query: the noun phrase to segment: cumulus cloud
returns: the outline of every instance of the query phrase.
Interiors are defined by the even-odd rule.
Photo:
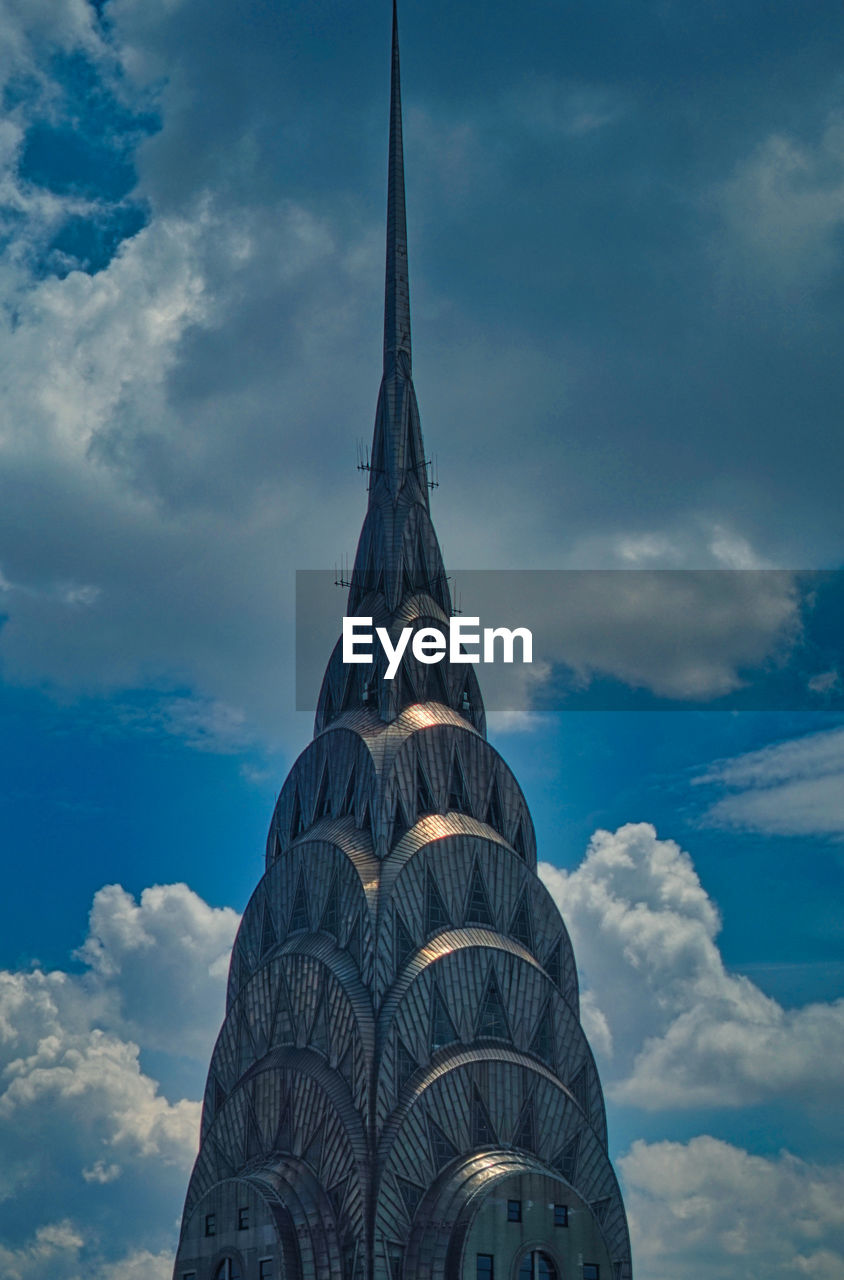
[[[3,1274],[25,1280],[46,1272],[73,1280],[80,1275],[109,1276],[117,1247],[137,1246],[120,1264],[120,1274],[163,1274],[172,1261],[174,1223],[198,1140],[201,1084],[222,1014],[229,953],[238,918],[233,910],[212,908],[183,885],[152,886],[137,901],[118,885],[102,888],[93,902],[88,936],[78,955],[84,966],[82,972],[0,972],[0,1142],[4,1155],[0,1179],[0,1200],[14,1205],[19,1230],[31,1237],[2,1253]],[[166,1079],[170,1060],[173,1083],[165,1091],[145,1063],[155,1061],[155,1075]],[[182,1095],[186,1061],[190,1061],[193,1086],[188,1097]],[[45,1204],[66,1218],[43,1221]]]
[[[711,825],[758,832],[770,835],[810,835],[840,838],[844,835],[844,729],[839,727],[776,744],[719,762],[696,780],[700,784],[714,785],[726,792],[708,808],[705,819]]]
[[[78,955],[90,968],[94,981],[90,986],[109,1001],[109,1013],[122,1032],[147,1048],[184,1054],[204,1061],[210,1054],[211,1040],[220,1020],[220,994],[226,979],[231,946],[239,915],[229,908],[212,908],[183,884],[145,888],[138,902],[119,885],[106,886],[96,894],[89,918],[89,934]],[[168,991],[168,1000],[161,1001],[161,991]]]
[[[678,1276],[694,1276],[696,1280],[742,1280],[749,1274],[766,1274],[776,1280],[802,1280],[809,1276],[825,1280],[840,1280],[844,1275],[844,1167],[813,1165],[785,1152],[776,1157],[758,1156],[709,1136],[699,1136],[686,1143],[637,1141],[618,1163],[624,1183],[635,1269],[652,1280],[673,1280]]]
[[[47,1273],[55,1280],[112,1280],[116,1276],[130,1280],[171,1280],[173,1259],[170,1251],[157,1254],[141,1249],[108,1262],[99,1261],[87,1250],[85,1236],[71,1220],[61,1220],[40,1227],[29,1240],[18,1248],[7,1248],[0,1244],[0,1265],[5,1280],[42,1280]]]
[[[584,1021],[598,1048],[608,1055],[606,1075],[611,1097],[651,1110],[673,1107],[736,1107],[775,1098],[838,1099],[842,1088],[838,1064],[844,1054],[844,1000],[785,1009],[744,976],[727,972],[718,948],[719,913],[700,882],[689,855],[672,840],[659,839],[652,825],[640,823],[594,833],[582,865],[569,873],[542,863],[541,873],[569,925],[588,998],[584,1006]]]

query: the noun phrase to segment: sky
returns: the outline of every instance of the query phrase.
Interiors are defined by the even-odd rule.
[[[518,776],[535,819],[543,876],[568,922],[581,975],[583,1016],[607,1094],[611,1152],[623,1184],[639,1280],[734,1280],[762,1270],[774,1280],[844,1280],[842,839],[844,830],[844,676],[833,644],[790,709],[723,709],[722,693],[743,688],[748,661],[770,672],[799,652],[825,608],[794,574],[842,568],[844,209],[843,13],[832,0],[797,6],[787,0],[591,2],[402,0],[400,11],[415,381],[427,447],[439,467],[432,509],[447,566],[459,569],[743,569],[754,586],[701,615],[657,589],[636,610],[636,652],[605,640],[620,600],[593,603],[594,644],[559,654],[584,686],[604,680],[661,697],[660,710],[540,711],[535,701],[490,717],[490,737]],[[274,798],[313,721],[294,709],[294,572],[331,567],[353,553],[367,498],[356,451],[371,432],[380,371],[390,5],[339,0],[0,0],[0,325],[0,835],[5,881],[0,918],[0,1268],[4,1280],[169,1280],[208,1059],[222,1016],[228,954],[240,914],[259,877]]]

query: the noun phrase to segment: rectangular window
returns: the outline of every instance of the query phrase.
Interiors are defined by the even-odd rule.
[[[507,1205],[507,1220],[511,1222],[522,1222],[522,1204],[520,1200],[508,1200]]]
[[[266,1258],[259,1260],[259,1280],[273,1280],[273,1258]]]
[[[216,1235],[216,1217],[214,1213],[212,1213],[205,1216],[205,1237],[212,1237]]]
[[[238,1210],[238,1230],[246,1230],[249,1226],[249,1212],[248,1207],[240,1207]]]
[[[403,1272],[404,1250],[402,1246],[394,1244],[389,1244],[387,1248],[387,1253],[391,1280],[403,1280]]]
[[[197,1272],[193,1271],[182,1273],[182,1280],[196,1280],[196,1273]]]
[[[563,1204],[554,1204],[554,1225],[557,1227],[568,1227],[568,1206]]]
[[[599,1265],[592,1263],[583,1263],[583,1280],[599,1280]]]
[[[477,1254],[476,1261],[476,1280],[494,1280],[493,1267],[493,1255],[483,1254]]]

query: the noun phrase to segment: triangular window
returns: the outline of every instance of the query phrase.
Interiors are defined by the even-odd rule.
[[[268,904],[265,903],[262,924],[260,950],[260,955],[262,959],[274,948],[277,942],[276,934]]]
[[[512,937],[519,941],[529,950],[533,948],[533,931],[527,892],[525,887],[519,899],[510,924],[509,931]]]
[[[288,1153],[292,1152],[292,1129],[290,1104],[288,1100],[285,1104],[280,1117],[276,1139],[274,1145],[276,1150],[283,1153]]]
[[[351,1090],[353,1085],[353,1052],[351,1042],[347,1046],[338,1062],[337,1067],[338,1072]]]
[[[326,723],[330,722],[333,717],[333,701],[330,684],[326,687],[326,694],[323,709],[323,721]]]
[[[425,926],[427,935],[450,927],[451,921],[433,874],[429,868],[426,881]]]
[[[416,437],[412,412],[408,415],[407,424],[406,449],[406,471],[409,473],[418,473],[421,465],[417,452],[416,443]],[[417,474],[417,478],[420,483],[424,483],[424,477]]]
[[[341,700],[340,709],[341,713],[349,708],[353,701],[356,690],[355,677],[355,670],[350,668],[346,677],[345,685]]]
[[[552,1165],[558,1170],[567,1181],[571,1183],[575,1182],[580,1143],[580,1134],[578,1133],[565,1144],[551,1161]]]
[[[588,1080],[586,1066],[585,1063],[576,1073],[572,1079],[568,1087],[577,1104],[584,1113],[588,1114]]]
[[[234,950],[231,963],[229,980],[232,988],[235,993],[239,991],[247,980],[250,975],[250,967],[244,957],[242,952],[239,947]]]
[[[397,908],[394,917],[394,944],[395,966],[398,970],[407,958],[415,949],[414,941]]]
[[[523,1149],[532,1150],[536,1149],[534,1103],[531,1095],[523,1106],[518,1118],[512,1144]]]
[[[414,1057],[401,1038],[397,1036],[396,1043],[396,1080],[397,1090],[401,1089],[417,1068],[418,1065]]]
[[[269,1040],[269,1044],[276,1045],[290,1042],[293,1037],[293,1025],[286,988],[283,978],[279,973],[278,978],[277,993]]]
[[[497,776],[494,775],[485,820],[487,824],[499,832],[503,831],[503,815],[501,799],[498,784]]]
[[[305,1163],[309,1164],[318,1176],[322,1158],[323,1142],[322,1127],[320,1126],[311,1137],[304,1151],[302,1157]]]
[[[421,761],[417,760],[416,777],[416,807],[418,816],[435,812],[436,808],[432,791]]]
[[[410,825],[400,793],[396,799],[393,829],[393,836],[392,841],[394,846],[399,841],[409,828]]]
[[[487,926],[494,929],[494,920],[490,906],[489,899],[478,861],[476,860],[473,866],[470,880],[464,919],[464,924],[473,924]]]
[[[290,828],[290,837],[292,841],[305,831],[305,827],[299,794],[298,787],[294,791],[294,796]]]
[[[321,996],[311,1027],[309,1039],[309,1046],[322,1054],[327,1055],[329,1051],[329,1040],[327,1027],[324,996]]]
[[[349,932],[349,934],[346,944],[346,948],[359,969],[361,964],[361,937],[360,914],[358,913],[355,917]]]
[[[218,1078],[214,1076],[214,1095],[213,1106],[215,1115],[222,1108],[226,1101],[226,1092]]]
[[[412,1220],[421,1199],[425,1190],[419,1185],[397,1175],[396,1180],[408,1218]]]
[[[432,1008],[430,1046],[432,1053],[441,1048],[458,1040],[457,1032],[438,988],[435,986]]]
[[[421,526],[420,526],[417,539],[416,565],[417,571],[417,579],[420,585],[420,589],[426,592],[430,592],[430,575],[428,569],[427,558]]]
[[[406,595],[412,595],[415,589],[410,572],[406,563],[404,563],[402,570],[402,577],[403,593]]]
[[[210,1142],[214,1160],[218,1172],[218,1176],[224,1178],[233,1176],[235,1172],[234,1166],[231,1162],[228,1148],[224,1147],[222,1143],[218,1141],[212,1136],[210,1136]]]
[[[610,1207],[611,1201],[609,1197],[605,1197],[591,1202],[590,1207],[599,1225],[603,1226]]]
[[[558,939],[553,945],[545,962],[544,967],[548,976],[555,985],[560,989],[562,984],[561,980],[562,976],[561,953],[560,940]]]
[[[350,773],[340,811],[341,815],[354,814],[356,771],[353,765]]]
[[[337,937],[339,929],[339,895],[338,878],[335,870],[326,897],[320,924],[320,929]]]
[[[448,800],[448,809],[462,813],[471,813],[471,808],[463,770],[456,748],[452,760]]]
[[[407,706],[413,704],[419,701],[418,695],[412,681],[410,674],[406,665],[403,662],[400,671],[401,706]]]
[[[330,781],[327,761],[324,766],[318,792],[314,813],[314,822],[331,815],[331,806]]]
[[[253,1116],[250,1113],[247,1118],[245,1139],[244,1146],[244,1159],[248,1161],[257,1157],[262,1153],[263,1146],[257,1124]]]
[[[373,832],[370,807],[368,801],[364,803],[360,826],[361,830],[369,835],[374,845],[374,836]]]
[[[486,1038],[509,1039],[510,1034],[503,1002],[494,970],[491,970],[486,989],[479,1012],[476,1034],[477,1038]]]
[[[513,840],[513,846],[518,855],[524,860],[526,857],[526,845],[521,816],[518,821]]]
[[[491,1145],[497,1145],[497,1140],[487,1108],[476,1085],[473,1090],[472,1107],[472,1142],[475,1147],[479,1147]]]
[[[304,870],[300,868],[288,929],[288,933],[306,930],[310,930],[310,925],[307,896],[304,878]]]
[[[237,1051],[238,1074],[242,1075],[247,1068],[255,1061],[255,1051],[245,1014],[242,1013],[238,1022]]]
[[[530,1043],[530,1051],[550,1066],[554,1068],[554,1034],[550,1000],[549,999],[541,1013]]]
[[[429,1139],[431,1154],[434,1166],[438,1169],[456,1157],[458,1153],[455,1146],[439,1126],[429,1117],[428,1121]]]
[[[341,1214],[345,1198],[350,1175],[346,1176],[328,1189],[327,1194],[335,1215],[339,1218]]]

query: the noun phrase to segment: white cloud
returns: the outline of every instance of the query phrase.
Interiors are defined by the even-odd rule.
[[[195,1145],[198,1122],[198,1104],[184,1099],[172,1104],[160,1094],[156,1082],[142,1072],[137,1045],[104,1028],[110,1001],[107,993],[67,974],[37,972],[0,975],[0,1024],[3,1034],[0,1056],[0,1122],[4,1159],[0,1182],[0,1199],[14,1196],[23,1185],[55,1181],[68,1165],[88,1181],[105,1181],[117,1176],[111,1166],[137,1176],[140,1167],[173,1167],[185,1172]]]
[[[119,885],[107,886],[97,892],[91,911],[88,936],[78,954],[90,967],[96,980],[93,986],[109,1003],[109,1014],[121,1031],[147,1048],[186,1055],[207,1062],[221,1018],[221,994],[225,985],[232,942],[239,918],[231,908],[212,908],[183,884],[145,888],[138,902]],[[168,1000],[161,1000],[162,991],[168,992]]]
[[[18,1248],[11,1248],[0,1245],[0,1270],[5,1280],[42,1280],[48,1275],[54,1280],[114,1280],[118,1276],[123,1280],[171,1280],[174,1255],[169,1251],[154,1254],[143,1248],[107,1262],[92,1259],[90,1250],[84,1252],[87,1241],[82,1231],[72,1220],[64,1219],[40,1227],[28,1241]]]
[[[720,189],[718,200],[729,238],[725,250],[731,270],[738,274],[756,273],[756,282],[792,299],[803,299],[808,292],[827,282],[840,265],[839,235],[844,219],[844,119],[837,113],[828,117],[818,138],[810,143],[782,133],[772,134],[738,167],[732,179]]]
[[[594,833],[582,865],[569,873],[542,863],[541,873],[568,923],[588,999],[583,1021],[597,1048],[611,1055],[604,1070],[611,1097],[654,1111],[673,1107],[738,1106],[774,1099],[840,1099],[842,1082],[838,1065],[844,1056],[844,1001],[785,1010],[746,977],[727,972],[715,940],[720,927],[719,913],[701,884],[690,857],[672,840],[660,840],[651,824],[641,823]]]
[[[294,448],[285,460],[285,439],[326,409],[332,393],[318,373],[354,302],[351,263],[329,289],[327,278],[338,255],[323,227],[302,208],[287,206],[265,217],[222,219],[200,206],[191,219],[159,218],[125,244],[104,271],[46,278],[24,289],[5,321],[0,368],[6,396],[0,428],[0,499],[7,517],[0,540],[5,622],[0,638],[0,657],[7,680],[105,696],[121,690],[152,689],[154,696],[133,716],[201,746],[238,747],[257,738],[276,740],[293,693],[270,673],[285,669],[293,596],[284,577],[292,565],[310,563],[315,525],[305,517],[316,480],[300,483]],[[215,350],[217,324],[240,309],[260,311],[276,288],[283,311],[286,280],[298,292],[303,274],[309,275],[311,299],[289,329],[294,350],[274,362],[271,388],[245,385],[241,362]],[[361,512],[360,494],[350,491],[332,505],[338,546]],[[184,347],[202,332],[213,346],[185,364]],[[333,521],[321,521],[327,549],[336,536]],[[244,323],[266,329],[272,322],[246,315]],[[177,369],[191,384],[176,395]],[[311,454],[308,467],[318,470],[323,455]],[[259,240],[256,252],[243,249],[250,236]]]
[[[92,55],[103,55],[106,51],[97,29],[95,8],[85,0],[5,0],[0,15],[3,39],[0,43],[0,75],[4,83],[11,75],[25,73],[36,74],[40,67],[44,49],[69,51],[84,50]]]
[[[157,1075],[183,1082],[187,1063],[192,1067],[198,1095],[222,1015],[229,953],[238,918],[233,910],[212,908],[183,885],[151,886],[136,900],[118,885],[104,887],[93,900],[88,938],[78,953],[84,972],[0,972],[0,1200],[13,1205],[18,1230],[32,1238],[0,1253],[0,1273],[23,1280],[49,1273],[72,1280],[83,1275],[108,1278],[113,1264],[121,1275],[163,1275],[172,1264],[174,1226],[196,1148],[201,1107],[194,1097],[168,1097],[144,1065],[144,1057],[155,1062]],[[44,1222],[45,1206],[63,1220]],[[117,1246],[130,1254],[115,1262]]]
[[[84,1238],[69,1220],[61,1220],[40,1226],[29,1241],[20,1249],[9,1249],[0,1244],[0,1266],[6,1280],[40,1280],[46,1274],[58,1277],[58,1280],[69,1280],[78,1267],[80,1251],[84,1244]]]
[[[717,785],[728,792],[709,807],[704,820],[712,825],[777,835],[844,836],[844,729],[839,727],[776,744],[718,763],[695,781],[701,784]]]
[[[707,1280],[744,1280],[749,1275],[764,1275],[776,1280],[842,1280],[844,1276],[844,1167],[813,1165],[784,1152],[774,1158],[757,1156],[706,1135],[685,1143],[637,1141],[619,1161],[631,1231],[635,1273],[651,1280],[674,1280],[678,1276]]]

